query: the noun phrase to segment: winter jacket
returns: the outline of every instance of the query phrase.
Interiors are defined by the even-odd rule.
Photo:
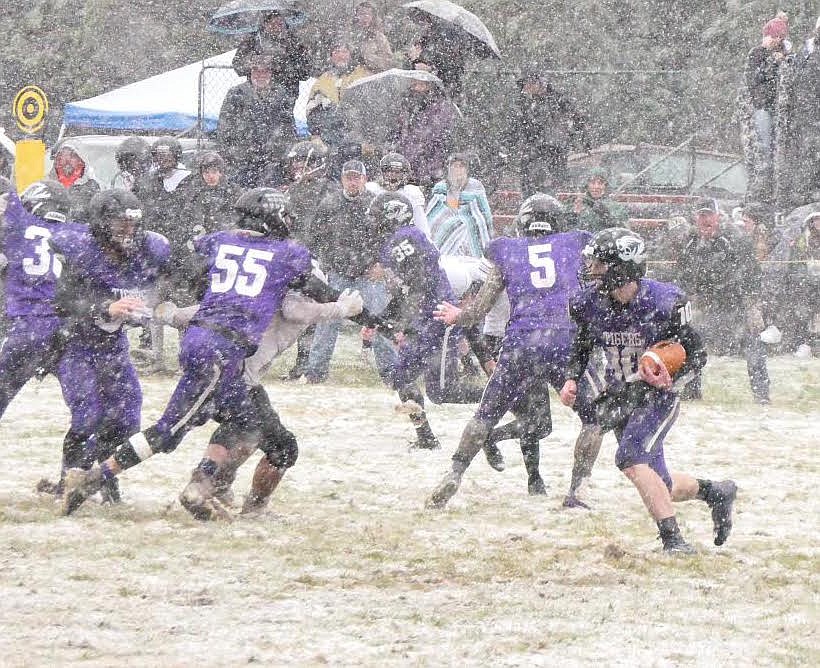
[[[353,200],[346,197],[340,188],[328,193],[319,205],[313,226],[321,233],[316,249],[316,254],[322,262],[323,269],[333,271],[347,278],[357,278],[363,276],[378,260],[381,240],[369,224],[367,210],[375,197],[367,190]]]
[[[245,37],[238,46],[231,65],[239,76],[250,76],[250,62],[254,55],[272,54],[273,68],[273,82],[283,87],[293,102],[299,96],[299,82],[310,77],[312,70],[311,60],[307,50],[295,35],[288,33],[281,39],[275,39],[267,38],[264,33],[258,32]]]
[[[780,63],[775,59],[773,51],[762,46],[755,46],[748,54],[744,77],[750,96],[752,105],[755,110],[762,108],[774,114],[777,97],[777,91]]]
[[[568,204],[568,214],[571,221],[574,217],[575,223],[573,227],[595,233],[611,227],[623,227],[627,225],[629,218],[628,211],[624,206],[612,199],[608,194],[596,200],[592,198],[587,190],[582,196],[582,209],[580,213],[574,213],[574,201]]]
[[[69,138],[60,142],[55,146],[54,155],[62,148],[67,148],[74,152],[84,163],[83,174],[76,180],[67,186],[71,200],[71,218],[75,220],[87,221],[87,208],[90,201],[102,188],[100,183],[97,179],[92,165],[88,162],[88,157],[78,143],[74,142]],[[48,178],[61,180],[56,171],[56,166],[52,165]]]

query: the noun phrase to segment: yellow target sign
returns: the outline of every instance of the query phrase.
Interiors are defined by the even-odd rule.
[[[13,104],[13,114],[20,130],[28,134],[33,134],[42,129],[49,107],[46,95],[38,86],[30,85],[20,90],[15,97]]]

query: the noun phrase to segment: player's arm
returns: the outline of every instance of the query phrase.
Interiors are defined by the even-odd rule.
[[[577,394],[577,383],[587,368],[594,346],[594,342],[590,330],[589,324],[581,317],[575,305],[570,303],[569,310],[570,316],[575,322],[578,328],[572,346],[564,384],[559,392],[559,396],[563,404],[569,406],[574,405]]]
[[[477,325],[490,311],[505,289],[502,274],[498,266],[485,260],[488,266],[485,280],[474,299],[461,309],[447,302],[440,305],[434,313],[435,318],[449,325],[457,324],[465,326]]]
[[[686,361],[679,371],[672,377],[676,386],[681,386],[686,384],[695,376],[697,372],[705,366],[707,359],[707,351],[700,335],[691,324],[692,312],[691,302],[685,296],[676,302],[671,315],[669,329],[665,338],[678,341],[683,347],[686,352]]]

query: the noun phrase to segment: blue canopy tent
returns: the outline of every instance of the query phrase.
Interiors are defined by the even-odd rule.
[[[235,51],[231,51],[178,68],[88,99],[65,104],[63,123],[66,130],[74,133],[78,130],[118,130],[128,132],[149,132],[153,134],[175,134],[188,130],[197,125],[201,114],[202,130],[208,132],[216,130],[220,107],[229,88],[243,81],[230,67]],[[219,71],[219,85],[204,87],[207,82],[202,75],[209,67]]]

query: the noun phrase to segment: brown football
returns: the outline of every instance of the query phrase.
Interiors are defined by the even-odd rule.
[[[676,374],[684,364],[686,360],[686,351],[680,343],[666,340],[656,343],[649,347],[641,356],[639,363],[649,371],[655,373],[658,367],[662,365],[665,366],[670,375]]]

